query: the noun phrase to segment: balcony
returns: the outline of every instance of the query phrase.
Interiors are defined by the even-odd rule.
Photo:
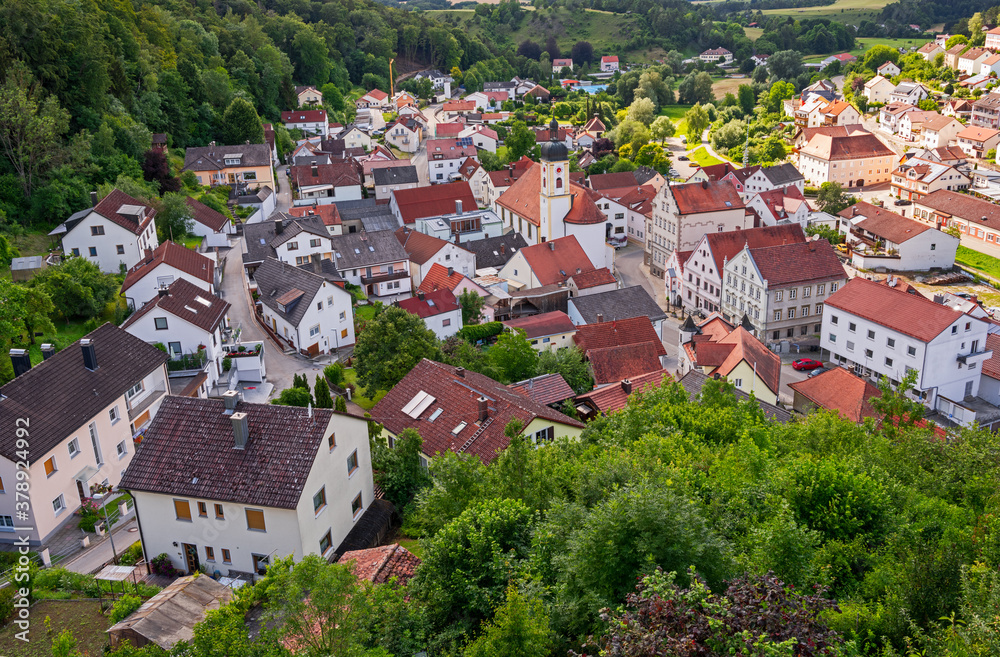
[[[129,419],[134,420],[138,417],[166,394],[165,387],[158,386],[149,391],[146,395],[138,399],[138,403],[135,399],[128,401],[129,410],[128,411]]]
[[[362,276],[360,281],[364,284],[375,284],[390,281],[400,280],[409,277],[409,271],[397,271],[399,272],[374,274],[370,276]]]
[[[983,351],[977,351],[966,354],[961,354],[957,355],[957,361],[962,364],[976,363],[980,363],[992,357],[992,350],[985,350]]]

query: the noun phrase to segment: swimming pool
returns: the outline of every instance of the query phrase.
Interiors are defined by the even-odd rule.
[[[587,92],[589,94],[594,95],[606,90],[608,85],[604,84],[593,84],[591,85],[575,85],[573,88],[574,92],[578,90]]]

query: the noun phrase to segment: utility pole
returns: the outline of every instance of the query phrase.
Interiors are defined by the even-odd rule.
[[[394,62],[394,58],[389,61],[390,85],[390,100],[394,94],[394,80],[392,70],[392,66]]]

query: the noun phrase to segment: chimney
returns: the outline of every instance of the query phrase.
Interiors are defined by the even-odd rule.
[[[500,248],[500,253],[501,255],[505,255],[506,249],[505,244],[501,243]]]
[[[555,247],[554,242],[549,241],[548,244],[550,251],[554,251],[555,249]]]
[[[603,313],[597,313],[597,323],[603,323],[604,321],[604,317]]]
[[[98,366],[97,361],[95,347],[92,339],[86,338],[80,341],[85,366],[88,370],[92,371],[96,370]]]
[[[168,296],[169,290],[170,289],[166,286],[164,285],[158,288],[158,296],[160,297],[164,297]]]
[[[96,207],[98,203],[98,194],[95,190],[90,192],[91,204],[92,202],[92,207]]]
[[[54,345],[50,343],[43,343],[41,346],[41,352],[44,360],[48,359],[56,353]]]
[[[419,290],[417,294],[418,300],[422,301],[425,299],[425,295],[424,292],[420,291]]]
[[[702,185],[703,189],[708,189],[708,181],[706,180],[707,181],[702,181]]]
[[[455,202],[455,214],[458,215],[462,214],[463,210],[462,200],[460,199],[456,199]]]
[[[321,258],[320,254],[311,254],[312,271],[317,274],[322,274],[322,267]]]
[[[478,405],[478,422],[483,422],[489,417],[488,402],[488,398],[480,396],[477,401]]]
[[[278,235],[282,233],[284,228],[283,224],[283,220],[280,216],[275,219],[275,234]]]
[[[627,395],[632,393],[632,383],[628,378],[621,380],[621,388]]]
[[[311,167],[311,173],[312,177],[318,177],[318,167],[316,163],[317,162],[312,162]]]
[[[235,390],[227,390],[222,395],[225,406],[225,410],[224,415],[232,415],[235,411],[236,406],[239,399],[239,392]]]
[[[451,277],[454,273],[454,268],[452,267],[448,267],[447,269],[447,273],[448,277]]]
[[[464,378],[465,374],[465,369],[462,367],[457,367],[455,370],[455,375],[459,377]]]
[[[713,374],[712,377],[715,380],[719,380],[720,378],[720,374],[717,372]]]
[[[11,349],[9,353],[13,366],[15,378],[27,372],[31,368],[30,357],[27,349]]]
[[[234,449],[244,449],[248,441],[248,417],[246,412],[235,412],[230,415],[233,428],[234,436]]]

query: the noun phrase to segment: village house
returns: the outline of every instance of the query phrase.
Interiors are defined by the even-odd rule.
[[[299,108],[303,107],[321,105],[323,98],[322,93],[315,88],[317,87],[310,85],[304,86],[295,86],[295,92]]]
[[[136,309],[155,297],[161,289],[182,278],[209,294],[215,294],[219,282],[214,260],[204,255],[168,240],[152,251],[147,253],[141,262],[128,271],[122,284],[120,294],[124,296],[129,306]]]
[[[539,352],[548,351],[554,352],[558,350],[574,346],[573,337],[576,332],[576,327],[564,311],[553,311],[504,321],[503,324],[506,329],[514,332],[523,330],[526,338],[534,349]]]
[[[966,44],[959,43],[946,50],[944,54],[944,62],[945,66],[954,70],[957,70],[958,66],[959,56],[970,47]]]
[[[356,167],[346,163],[334,163],[332,164],[314,164],[293,166],[289,168],[289,176],[295,187],[295,195],[292,205],[323,205],[341,201],[358,200],[362,198],[361,180]]]
[[[128,333],[150,344],[163,344],[172,361],[178,362],[178,370],[198,370],[194,387],[203,398],[214,390],[223,374],[222,330],[228,325],[227,314],[230,304],[182,278],[178,278],[130,316],[120,327]]]
[[[970,157],[978,159],[982,159],[986,158],[989,151],[996,149],[998,144],[1000,144],[1000,130],[992,128],[969,126],[957,134],[957,145]]]
[[[654,276],[664,277],[666,262],[674,250],[692,250],[705,234],[753,227],[753,214],[748,215],[744,203],[733,184],[727,180],[672,185],[664,185],[653,201],[652,219],[647,223],[645,260]]]
[[[133,436],[138,437],[158,411],[167,391],[167,354],[122,330],[108,322],[58,352],[50,343],[41,345],[43,361],[32,367],[27,349],[11,350],[14,379],[0,387],[0,423],[4,438],[0,443],[0,489],[8,494],[0,496],[0,544],[12,545],[22,535],[33,549],[44,547],[60,529],[80,522],[75,513],[85,499],[91,499],[94,487],[108,484],[117,488],[122,474],[137,450]],[[15,489],[19,471],[25,471],[31,486],[17,497],[31,505],[30,523],[15,535]],[[30,420],[30,451],[17,446],[16,437]],[[43,420],[37,415],[41,409],[58,409]],[[17,462],[25,462],[27,467],[17,468]]]
[[[397,163],[390,166],[375,168],[372,173],[376,201],[389,201],[395,191],[401,190],[414,189],[419,186],[419,179],[417,170],[415,166],[403,163]]]
[[[413,286],[420,287],[422,281],[432,266],[436,263],[446,268],[450,268],[467,276],[475,276],[476,266],[475,255],[452,242],[433,237],[404,226],[395,231],[396,236],[409,258],[410,272]]]
[[[963,125],[952,116],[938,115],[924,122],[921,130],[922,148],[931,149],[948,146],[957,139],[957,135],[964,129]]]
[[[371,232],[364,232],[345,234],[332,238],[333,262],[339,274],[349,283],[361,286],[368,297],[408,296],[411,289],[410,270],[408,256],[391,229]]]
[[[140,523],[140,536],[147,559],[166,552],[175,568],[191,574],[203,569],[234,575],[262,575],[273,560],[290,556],[297,561],[310,554],[331,558],[375,501],[366,419],[326,409],[240,402],[236,390],[225,393],[222,400],[171,397],[161,406],[162,413],[149,429],[148,443],[132,462],[121,484],[134,498]],[[226,467],[209,467],[224,462]]]
[[[818,408],[835,412],[846,420],[859,424],[868,418],[878,419],[879,415],[870,402],[872,398],[881,396],[879,389],[872,382],[858,377],[843,367],[834,367],[810,378],[788,384],[793,392],[793,408],[804,416]]]
[[[596,386],[615,384],[623,380],[651,372],[661,372],[664,368],[666,351],[649,318],[640,316],[624,319],[579,325],[573,339],[579,349],[584,353]]]
[[[595,294],[571,297],[568,301],[567,315],[575,326],[600,323],[636,317],[645,317],[649,319],[657,336],[663,337],[663,322],[666,318],[666,314],[640,284],[631,287],[617,288]]]
[[[935,42],[929,42],[916,51],[927,61],[933,61],[933,60],[937,54],[945,52],[944,48]]]
[[[552,71],[553,75],[560,75],[563,68],[567,68],[571,71],[573,70],[574,66],[573,60],[568,58],[558,58],[552,60]]]
[[[896,159],[895,153],[870,133],[856,133],[849,136],[814,135],[799,151],[799,168],[806,180],[816,186],[826,182],[837,182],[847,188],[889,182],[891,178],[890,174]]]
[[[451,183],[426,187],[399,189],[391,192],[389,206],[400,225],[411,225],[421,219],[473,211],[478,207],[470,184],[464,180]]]
[[[733,53],[724,48],[720,47],[707,50],[703,52],[699,55],[699,59],[704,62],[712,62],[724,65],[732,62],[733,58]]]
[[[478,154],[475,146],[470,143],[466,144],[457,139],[429,139],[426,143],[428,178],[432,184],[450,182],[454,181],[459,174],[459,167],[468,157],[478,161]]]
[[[405,153],[414,153],[418,151],[422,139],[423,129],[419,121],[413,120],[399,119],[386,128],[385,137],[385,141]]]
[[[323,213],[306,214],[300,217],[293,217],[277,211],[270,220],[244,226],[245,239],[244,244],[246,250],[242,255],[243,265],[252,281],[253,270],[270,257],[297,266],[310,263],[314,256],[328,260],[333,257],[332,238],[342,232],[342,219],[339,224],[336,217]],[[305,211],[311,210],[311,206],[302,206]]]
[[[860,202],[841,211],[841,232],[845,234],[847,243],[851,248],[852,264],[856,269],[873,270],[879,267],[889,271],[924,271],[935,269],[950,270],[954,265],[956,253],[960,240],[921,222],[864,202]]]
[[[890,78],[900,74],[901,70],[893,61],[887,61],[877,68],[877,73],[885,77]]]
[[[738,390],[769,404],[777,404],[780,381],[781,358],[771,351],[742,325],[734,326],[715,313],[697,325],[690,314],[679,329],[678,372],[683,375],[694,370],[708,377],[718,376],[727,379]]]
[[[385,110],[389,109],[389,95],[378,89],[373,89],[362,96],[355,101],[356,109],[365,109],[372,108],[380,110]]]
[[[181,172],[192,171],[195,175],[199,184],[209,186],[245,184],[250,188],[266,186],[275,189],[271,149],[265,144],[246,144],[230,146],[221,146],[212,141],[208,147],[188,147],[185,151],[185,162]]]
[[[947,101],[941,111],[943,115],[953,117],[958,119],[967,120],[971,119],[972,107],[972,102],[966,99],[952,99]]]
[[[970,181],[968,176],[955,168],[950,166],[917,157],[912,157],[898,167],[892,172],[891,192],[895,197],[910,200],[915,200],[940,189],[953,190],[962,190],[968,188]]]
[[[988,49],[973,47],[961,54],[958,59],[957,70],[970,76],[979,74],[981,63],[988,57],[993,54]]]
[[[894,134],[899,131],[899,124],[902,117],[908,112],[918,111],[917,107],[908,103],[898,102],[892,102],[879,109],[879,124],[881,128]]]
[[[64,254],[84,258],[98,266],[102,272],[116,274],[137,264],[149,250],[155,249],[158,244],[155,222],[156,209],[116,189],[98,202],[97,192],[91,192],[92,207],[74,213],[48,235],[59,238]]]
[[[202,237],[206,247],[229,247],[229,235],[234,235],[236,231],[235,226],[225,215],[197,200],[189,196],[184,198],[188,208],[189,216],[192,220],[189,234]]]
[[[903,140],[922,142],[922,132],[924,124],[937,118],[945,118],[936,112],[932,111],[927,111],[917,110],[903,114],[899,120],[898,127],[898,134]]]
[[[574,235],[553,239],[543,244],[536,244],[519,249],[500,270],[498,274],[501,278],[506,279],[513,288],[533,288],[564,283],[573,275],[596,269]]]
[[[1000,129],[1000,93],[990,92],[973,101],[970,122],[971,126],[982,127],[994,129]]]
[[[473,456],[488,464],[511,443],[505,433],[506,425],[512,420],[520,421],[522,434],[536,444],[549,443],[557,437],[579,438],[584,425],[485,376],[465,369],[423,359],[375,405],[371,412],[372,418],[384,427],[382,436],[392,448],[397,437],[407,428],[418,429],[423,440],[421,459],[423,465],[445,451]]]
[[[828,126],[838,126],[855,125],[861,123],[861,115],[856,108],[852,105],[842,100],[835,100],[826,105],[821,111],[821,125]]]
[[[913,202],[913,218],[942,230],[949,227],[957,228],[961,232],[966,245],[975,250],[980,242],[990,246],[1000,245],[1000,206],[988,201],[955,191],[939,190]]]
[[[359,149],[365,153],[370,152],[374,146],[374,142],[371,136],[357,125],[353,125],[345,128],[344,132],[340,138],[345,149]]]
[[[725,278],[722,287],[722,315],[730,323],[740,323],[745,317],[754,335],[769,343],[799,338],[819,333],[823,305],[828,295],[833,293],[847,281],[847,275],[830,243],[821,239],[812,239],[805,242],[759,247],[745,247],[723,266]]]
[[[619,70],[619,56],[611,55],[609,56],[602,56],[600,64],[600,70],[603,72],[614,72]]]
[[[864,94],[868,100],[869,104],[874,104],[879,103],[884,104],[890,102],[890,97],[896,86],[889,80],[881,75],[877,75],[864,84],[865,91]]]
[[[985,41],[985,47],[993,51],[1000,50],[1000,27],[995,27],[986,32]]]
[[[462,314],[462,308],[455,296],[450,290],[444,289],[430,292],[418,291],[415,296],[397,302],[398,306],[408,312],[421,318],[424,322],[427,328],[431,330],[439,340],[444,340],[454,335],[463,327]]]
[[[890,95],[890,103],[898,102],[915,106],[921,101],[929,96],[929,90],[922,84],[910,81],[904,81],[899,83]]]
[[[297,129],[307,135],[326,137],[329,135],[329,121],[325,110],[320,109],[318,110],[299,110],[282,112],[281,117],[282,122],[287,129]]]

